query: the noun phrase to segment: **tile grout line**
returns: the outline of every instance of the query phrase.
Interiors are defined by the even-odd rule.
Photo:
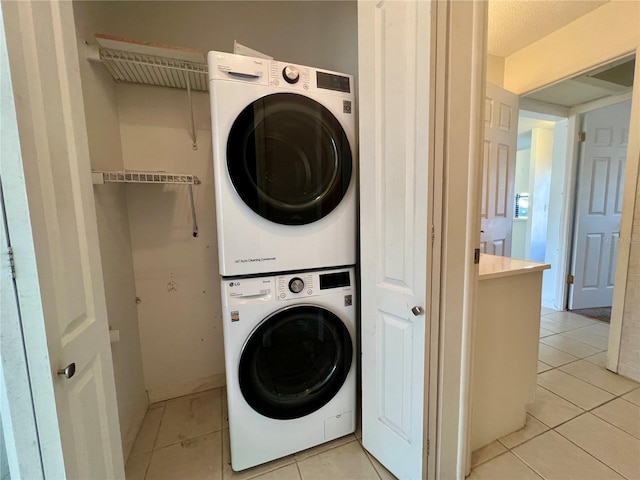
[[[549,429],[537,434],[523,442],[510,448],[503,444],[499,439],[495,440],[507,450],[499,454],[473,466],[472,470],[507,453],[511,452],[522,462],[543,478],[545,478],[542,474],[537,471],[533,466],[529,464],[515,452],[513,450],[551,431],[556,433],[605,466],[625,478],[627,478],[623,474],[611,466],[596,457],[588,451],[576,444],[570,439],[566,437],[559,431],[556,429],[586,414],[590,414],[628,435],[634,438],[636,437],[594,414],[593,410],[610,403],[628,393],[626,392],[608,401],[589,410],[585,410],[578,406],[583,412],[553,427],[551,427],[527,411],[527,415],[530,415]],[[573,404],[559,395],[557,396]],[[623,399],[629,403],[634,404]]]
[[[553,430],[559,435],[566,440],[578,448],[583,451],[596,460],[611,470],[618,474],[624,479],[629,479],[626,476],[617,470],[612,466],[607,464],[603,461],[598,458],[582,447],[574,442],[569,438],[564,435],[559,431],[554,428]],[[585,412],[585,413],[573,418],[577,418],[586,414],[590,414],[590,412]]]
[[[640,388],[640,385],[632,387],[631,389],[621,394],[618,394],[605,389],[604,388],[589,381],[572,374],[571,372],[566,372],[560,368],[572,364],[585,359],[582,359],[577,361],[569,363],[556,368],[564,373],[580,380],[599,389],[617,397],[620,396],[625,395],[630,392],[636,389],[636,388]],[[615,375],[619,375],[622,379],[633,381],[616,373],[609,371],[605,369],[606,371]],[[544,373],[546,372],[541,372]]]
[[[608,351],[605,349],[600,348],[602,347],[592,345],[566,336],[562,334],[554,334],[556,335],[551,335],[544,337],[539,337],[539,342],[549,347],[554,348],[563,352],[579,358],[585,358],[602,353]],[[584,357],[578,357],[578,355],[562,350],[559,348],[544,342],[543,340],[556,336],[557,335],[561,336],[566,339],[594,349],[599,350]]]
[[[542,432],[511,448],[510,448],[505,445],[497,438],[497,442],[507,450],[472,467],[472,470],[497,458],[508,453],[512,453],[518,459],[542,478],[546,479],[542,473],[537,471],[534,466],[527,463],[525,459],[519,456],[514,450],[519,447],[524,445],[535,439],[552,431],[559,435],[600,463],[606,467],[620,475],[625,479],[627,479],[627,477],[617,470],[596,457],[588,451],[578,445],[558,431],[556,429],[577,418],[590,413],[590,411],[584,411],[584,412],[554,427],[550,427],[535,417],[536,419],[548,427],[548,430]]]

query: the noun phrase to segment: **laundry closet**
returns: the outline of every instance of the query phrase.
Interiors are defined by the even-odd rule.
[[[78,2],[74,4],[82,86],[92,170],[106,172],[137,170],[196,176],[199,182],[182,184],[96,183],[94,189],[109,325],[112,332],[112,352],[124,454],[127,458],[149,402],[160,401],[224,385],[225,375],[215,208],[209,94],[203,91],[116,82],[104,65],[87,59],[96,48],[96,32],[136,40],[205,51],[214,50],[232,52],[234,39],[279,60],[357,75],[357,12],[355,2],[270,2],[266,1],[218,2]]]

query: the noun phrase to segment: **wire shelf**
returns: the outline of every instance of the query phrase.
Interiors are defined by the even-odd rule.
[[[94,171],[94,184],[111,183],[133,183],[156,184],[176,184],[199,185],[200,181],[195,175],[187,174],[176,174],[161,172],[129,171]]]
[[[193,186],[201,183],[197,176],[189,174],[174,174],[163,172],[126,171],[93,171],[92,176],[93,184],[116,183],[149,184],[176,185],[187,185],[189,190],[193,230],[193,236],[198,238],[199,232],[196,215]]]
[[[208,69],[206,64],[186,61],[109,49],[105,48],[99,48],[100,58],[105,67],[116,81],[183,89],[189,88],[195,91],[208,91]]]

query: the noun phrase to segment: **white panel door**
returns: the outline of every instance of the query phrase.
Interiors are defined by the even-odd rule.
[[[361,281],[362,324],[362,428],[364,447],[398,478],[422,479],[425,466],[423,425],[425,372],[425,316],[427,261],[428,158],[429,128],[430,2],[411,1],[363,2],[358,3],[360,139]]]
[[[1,171],[6,207],[8,229],[15,255],[16,281],[45,478],[111,479],[124,477],[119,425],[89,161],[89,153],[81,91],[72,2],[3,2],[2,6],[11,77],[3,76],[2,155]]]
[[[612,301],[617,251],[620,240],[619,230],[622,205],[627,144],[628,143],[631,102],[627,101],[588,112],[583,118],[583,129],[587,136],[581,146],[578,178],[576,212],[575,243],[572,268],[574,277],[574,282],[569,294],[569,309],[577,309],[612,306]]]
[[[514,201],[515,168],[517,145],[517,126],[519,99],[517,95],[487,82],[485,104],[485,134],[483,154],[483,184],[481,210],[481,237],[480,248],[481,252],[501,256],[511,256],[511,247]]]

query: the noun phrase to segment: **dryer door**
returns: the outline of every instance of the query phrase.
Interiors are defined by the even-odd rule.
[[[341,388],[351,368],[353,352],[352,340],[344,323],[333,313],[320,307],[309,305],[296,305],[278,311],[268,317],[252,332],[242,351],[239,368],[239,382],[241,391],[248,404],[261,415],[276,419],[292,419],[302,417],[319,409],[329,402]]]
[[[231,181],[242,200],[257,214],[273,222],[288,225],[300,225],[315,222],[328,214],[340,203],[348,188],[352,173],[352,154],[348,139],[340,123],[330,111],[319,103],[305,96],[289,93],[280,93],[262,97],[245,108],[234,122],[229,134],[227,146],[227,166]]]

